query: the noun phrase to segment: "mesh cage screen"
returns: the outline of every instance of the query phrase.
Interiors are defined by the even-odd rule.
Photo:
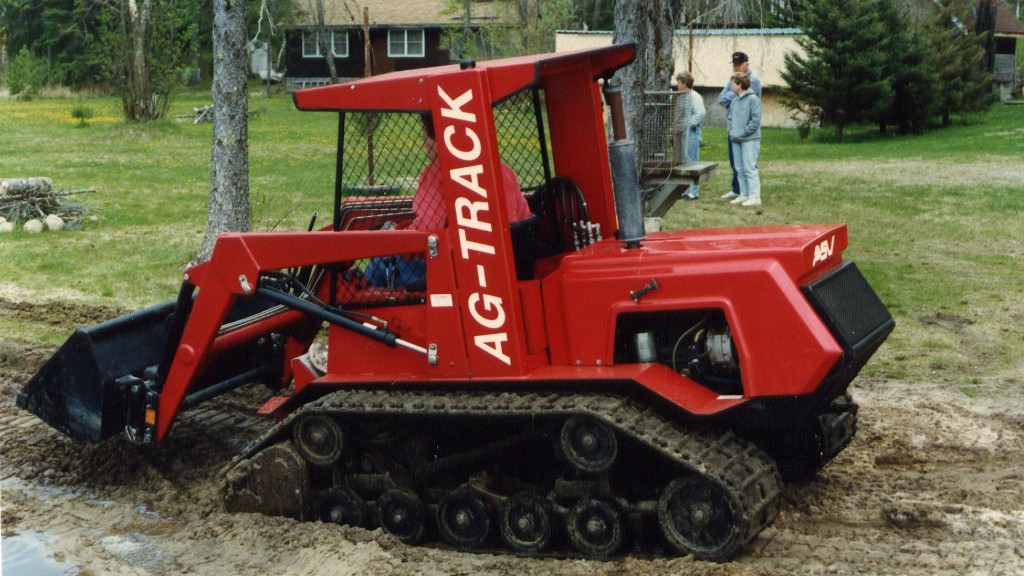
[[[638,152],[642,168],[653,168],[670,167],[675,164],[676,156],[681,162],[682,154],[676,154],[672,145],[672,129],[674,118],[674,109],[678,92],[664,91],[649,91],[644,93],[643,112],[643,129],[638,140]]]
[[[435,230],[445,227],[444,203],[440,191],[441,174],[436,164],[432,164],[421,114],[405,112],[351,113],[344,114],[341,172],[342,207],[336,224],[339,230],[364,230],[398,228]],[[546,124],[539,122],[534,101],[542,102],[542,94],[524,90],[508,97],[493,108],[500,157],[517,175],[521,189],[529,191],[542,186],[548,178],[548,149]],[[369,306],[379,303],[394,303],[395,292],[421,302],[425,289],[425,254],[395,254],[345,264],[345,273],[336,275],[334,292],[337,304]],[[416,194],[420,188],[439,192]]]
[[[870,343],[869,338],[876,331],[892,322],[891,315],[853,262],[849,262],[836,271],[813,283],[805,286],[804,290],[811,302],[836,336],[847,349],[859,350],[863,346]]]
[[[550,145],[547,137],[548,131],[545,115],[540,114],[541,122],[538,128],[538,114],[534,101],[535,93],[540,110],[544,110],[543,93],[538,91],[525,90],[515,93],[493,107],[499,151],[502,161],[509,165],[517,174],[521,189],[528,191],[535,190],[547,182],[551,176],[548,162]]]

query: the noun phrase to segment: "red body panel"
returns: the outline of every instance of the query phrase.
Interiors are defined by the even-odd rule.
[[[612,363],[616,316],[626,312],[717,308],[724,310],[736,342],[747,397],[810,393],[842,354],[842,349],[800,292],[797,282],[838,262],[847,237],[844,225],[676,232],[651,235],[640,249],[625,250],[619,242],[607,241],[566,256],[561,263],[558,282],[544,296],[563,303],[562,320],[568,362],[580,366],[606,366]],[[812,270],[804,264],[806,249],[834,238],[834,254]],[[628,293],[646,285],[653,278],[660,287],[635,303]],[[691,412],[698,410],[684,398],[675,401]]]

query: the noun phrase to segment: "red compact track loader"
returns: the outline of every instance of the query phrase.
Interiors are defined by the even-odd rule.
[[[632,45],[413,70],[296,92],[296,108],[337,113],[338,137],[334,214],[331,226],[315,231],[221,234],[210,260],[187,271],[178,299],[75,332],[19,394],[16,402],[72,438],[95,442],[121,433],[142,444],[165,440],[179,412],[241,385],[262,381],[278,392],[259,411],[278,421],[234,460],[223,476],[226,508],[381,528],[409,543],[433,537],[462,549],[505,547],[524,554],[561,552],[601,558],[628,550],[676,553],[720,561],[732,558],[777,516],[784,480],[808,478],[848,445],[855,431],[857,408],[847,392],[850,382],[895,326],[892,318],[853,262],[843,260],[848,230],[840,224],[644,232],[635,150],[621,135],[621,109],[608,79],[635,57]],[[608,144],[603,97],[610,101],[618,138]]]

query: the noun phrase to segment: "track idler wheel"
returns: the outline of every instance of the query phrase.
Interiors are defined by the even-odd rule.
[[[344,446],[344,436],[341,428],[337,422],[329,416],[318,414],[308,414],[301,417],[293,428],[293,440],[296,447],[305,460],[315,466],[327,467],[332,465],[340,459]]]
[[[444,496],[440,502],[437,513],[438,529],[444,541],[460,549],[472,549],[483,545],[489,536],[491,523],[490,512],[487,504],[481,496],[472,489],[460,488]]]
[[[375,519],[380,527],[386,532],[396,537],[405,544],[416,544],[423,538],[427,517],[425,505],[414,492],[408,489],[393,489],[384,492],[375,502]]]
[[[571,417],[563,424],[560,436],[560,444],[562,452],[567,460],[575,467],[581,471],[591,473],[597,473],[605,471],[610,468],[616,458],[618,449],[616,436],[613,430],[602,422],[591,418]]]
[[[223,495],[226,510],[230,512],[252,512],[289,517],[302,520],[308,519],[311,514],[308,466],[293,445],[286,441],[268,447],[252,456],[237,463],[226,474]]]
[[[568,537],[573,547],[587,557],[604,558],[616,552],[622,544],[624,527],[622,516],[612,503],[602,499],[590,498],[577,503],[570,511],[567,522]]]
[[[502,507],[499,525],[501,536],[506,545],[512,550],[523,553],[536,553],[545,550],[551,544],[553,533],[553,516],[551,504],[544,497],[528,492],[524,492],[515,495],[505,501]]]
[[[351,488],[332,488],[323,492],[319,498],[318,509],[321,521],[351,526],[359,526],[363,524],[364,516],[364,502]]]
[[[683,476],[669,483],[663,491],[658,503],[658,522],[668,543],[681,554],[691,555],[700,560],[723,561],[730,559],[741,547],[740,528],[737,524],[737,505],[732,497],[726,490],[702,477],[692,476]]]

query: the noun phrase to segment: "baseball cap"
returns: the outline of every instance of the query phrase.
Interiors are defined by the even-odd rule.
[[[739,51],[733,53],[731,61],[733,65],[737,65],[748,62],[749,59],[746,53]]]

